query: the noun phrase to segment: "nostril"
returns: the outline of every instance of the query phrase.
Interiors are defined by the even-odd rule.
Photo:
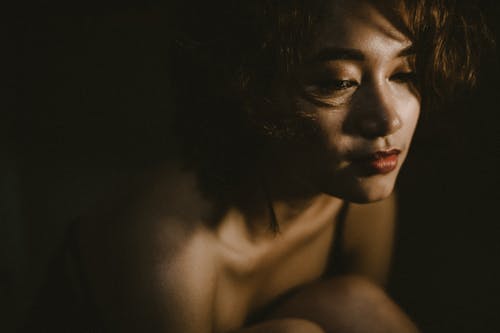
[[[385,136],[394,132],[398,130],[401,126],[401,120],[396,115],[391,117],[381,115],[380,117],[374,118],[375,117],[368,118],[364,117],[364,118],[360,120],[359,126],[359,130],[361,135],[369,138]]]
[[[401,127],[399,117],[389,117],[380,115],[382,116],[376,118],[374,117],[364,117],[360,120],[359,129],[363,136],[372,138],[377,137],[385,136],[392,133]]]
[[[399,96],[396,96],[382,84],[369,84],[358,89],[358,93],[352,102],[350,111],[344,124],[344,128],[347,132],[369,138],[383,137],[392,134],[402,127],[402,120],[397,110],[400,105]]]
[[[395,109],[395,105],[386,102],[378,107],[371,108],[370,110],[359,115],[358,121],[360,122],[360,129],[363,133],[362,134],[372,137],[373,136],[385,136],[393,133],[402,127],[402,121],[398,113]]]
[[[365,119],[361,122],[360,127],[361,131],[364,136],[371,137],[375,137],[381,135],[384,131],[380,123],[375,120],[371,119]]]

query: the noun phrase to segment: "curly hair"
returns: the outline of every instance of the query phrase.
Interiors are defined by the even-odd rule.
[[[323,20],[326,6],[333,0],[254,0],[250,1],[192,1],[177,3],[173,9],[174,30],[170,55],[170,70],[176,105],[174,128],[182,145],[182,159],[202,176],[206,189],[218,188],[227,193],[229,184],[243,175],[254,160],[259,160],[259,145],[264,144],[263,138],[297,138],[302,131],[307,131],[289,115],[298,94],[295,75]],[[371,0],[413,43],[416,53],[414,66],[418,77],[417,86],[424,110],[435,108],[458,91],[474,86],[477,80],[482,49],[492,41],[479,9],[472,1],[444,0]],[[232,162],[228,166],[228,156]]]

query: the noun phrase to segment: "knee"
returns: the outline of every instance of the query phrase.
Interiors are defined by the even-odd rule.
[[[384,290],[378,285],[366,278],[359,276],[351,275],[353,276],[346,276],[338,277],[325,281],[317,286],[316,292],[318,296],[331,303],[334,299],[344,307],[347,306],[358,307],[362,304],[366,306],[381,306],[386,305],[392,302],[391,300]]]
[[[361,306],[378,306],[390,301],[390,299],[383,290],[377,285],[364,277],[354,276],[347,276],[337,277],[324,281],[318,282],[299,290],[277,309],[283,308],[292,309],[297,306],[303,309],[310,309],[315,312],[327,309],[330,310],[337,307],[340,309],[357,308]]]
[[[313,322],[308,320],[295,318],[291,318],[286,320],[283,324],[283,328],[282,332],[291,333],[325,333],[323,329],[317,324]]]
[[[351,276],[345,276],[319,282],[300,290],[287,301],[277,308],[273,315],[280,317],[285,316],[303,318],[318,323],[329,332],[387,332],[412,333],[418,331],[409,318],[404,313],[378,285],[363,277]]]
[[[269,320],[259,323],[254,326],[242,329],[234,333],[325,333],[325,331],[317,324],[311,321],[303,319],[295,318],[284,318],[280,319]]]

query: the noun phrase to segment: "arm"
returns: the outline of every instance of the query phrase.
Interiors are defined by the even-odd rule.
[[[114,242],[110,253],[98,252],[88,257],[88,265],[90,288],[96,299],[96,305],[106,329],[113,332],[190,333],[212,333],[212,303],[216,284],[215,267],[210,256],[210,251],[203,240],[195,239],[182,239],[187,245],[182,249],[169,246],[162,248],[166,256],[157,261],[143,249],[131,247],[130,252]],[[134,255],[130,253],[135,251],[145,253]],[[130,240],[129,245],[135,243]]]

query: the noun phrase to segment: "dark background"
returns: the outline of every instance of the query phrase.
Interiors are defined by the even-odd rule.
[[[170,150],[167,130],[169,102],[165,63],[167,54],[165,49],[169,27],[154,3],[109,5],[75,4],[61,6],[49,1],[25,4],[7,11],[8,28],[2,31],[5,48],[6,97],[0,125],[0,283],[0,330],[10,332],[20,323],[44,277],[48,262],[60,245],[68,222],[92,207],[129,174],[168,155]],[[500,332],[497,314],[500,310],[499,223],[497,208],[499,204],[500,112],[498,105],[500,94],[498,59],[492,52],[483,61],[480,85],[474,92],[456,98],[448,108],[422,117],[412,151],[399,178],[400,214],[396,254],[390,288],[391,293],[419,324],[424,332]],[[493,32],[499,36],[500,7],[492,1],[481,2]]]

